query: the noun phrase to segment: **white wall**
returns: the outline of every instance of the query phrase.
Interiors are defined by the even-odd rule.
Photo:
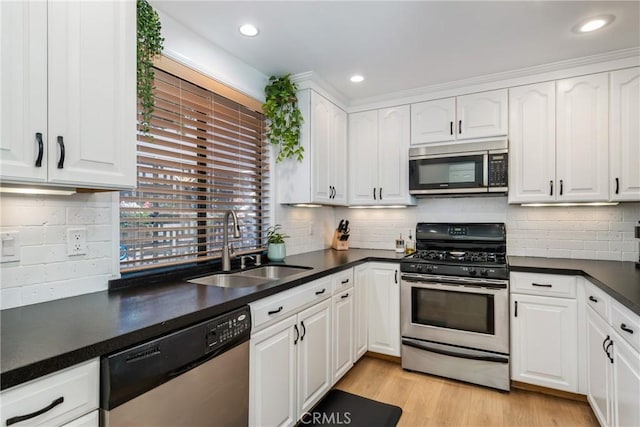
[[[117,241],[114,236],[118,229],[118,193],[96,193],[67,196],[42,196],[2,195],[0,214],[0,232],[19,232],[19,261],[0,264],[0,309],[9,308],[108,289],[108,280],[118,273]],[[87,255],[67,256],[67,230],[71,228],[85,228],[87,232]]]
[[[505,222],[507,229],[507,249],[509,255],[595,259],[629,261],[638,260],[638,241],[634,237],[634,227],[640,220],[640,203],[625,203],[615,206],[591,207],[524,207],[517,205],[508,205],[505,197],[467,197],[463,198],[443,198],[419,199],[418,206],[404,209],[389,209],[381,210],[336,208],[334,214],[333,229],[342,218],[349,219],[351,231],[350,247],[382,249],[394,249],[395,240],[401,232],[405,239],[410,229],[415,229],[416,222]],[[289,230],[293,240],[305,238],[303,227]],[[280,217],[279,221],[286,222],[287,218]],[[289,211],[281,212],[290,215]]]

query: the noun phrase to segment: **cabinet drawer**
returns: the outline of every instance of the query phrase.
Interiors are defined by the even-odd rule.
[[[99,410],[95,410],[91,412],[64,425],[63,427],[99,427]]]
[[[550,296],[568,298],[576,298],[576,276],[571,276],[531,273],[512,272],[510,275],[510,282],[511,292],[518,293],[535,295]]]
[[[608,322],[609,317],[610,297],[603,291],[585,279],[585,295],[586,301],[588,306],[592,307],[604,320]]]
[[[611,305],[611,324],[616,332],[632,346],[636,351],[640,351],[640,317],[635,314],[615,300],[612,300]]]
[[[15,423],[15,427],[24,426],[59,426],[90,412],[98,408],[99,378],[99,366],[98,359],[94,359],[88,362],[66,369],[9,389],[1,393],[1,411],[0,420],[2,426],[6,426],[9,419],[34,413],[50,407],[50,409],[30,419]]]
[[[336,273],[331,276],[333,285],[333,294],[340,292],[352,286],[353,286],[354,280],[353,272],[353,268],[349,269],[338,273]]]
[[[303,307],[331,296],[331,277],[326,277],[309,283],[274,295],[257,301],[250,304],[252,315],[253,329],[257,330],[272,322],[272,320],[284,318],[290,314],[300,311]]]

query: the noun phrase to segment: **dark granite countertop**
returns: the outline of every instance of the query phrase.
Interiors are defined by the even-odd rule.
[[[99,292],[1,311],[0,389],[5,389],[90,359],[110,353],[207,319],[251,302],[364,262],[373,261],[394,261],[401,257],[393,251],[379,250],[353,249],[346,251],[335,251],[330,249],[289,256],[281,264],[313,267],[294,276],[254,288],[224,288],[187,283],[183,280],[175,280],[164,283]]]
[[[640,316],[640,268],[636,268],[634,262],[627,262],[596,260],[554,258],[509,256],[508,260],[511,271],[532,272],[571,275],[582,275],[635,313]]]
[[[381,250],[353,249],[339,252],[329,249],[286,257],[284,264],[313,267],[294,276],[254,288],[223,288],[193,284],[178,280],[99,292],[1,311],[0,388],[5,389],[90,359],[114,352],[207,319],[251,302],[364,262],[375,261],[396,261],[402,257],[393,251]],[[517,271],[583,275],[640,316],[640,270],[635,269],[634,263],[626,262],[517,257],[509,257],[511,269]]]

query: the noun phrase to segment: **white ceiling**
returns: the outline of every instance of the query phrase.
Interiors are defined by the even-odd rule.
[[[640,1],[521,1],[517,2],[453,1],[295,1],[283,2],[249,1],[192,1],[160,0],[153,2],[153,6],[268,76],[312,71],[348,98],[354,100],[416,88],[632,47],[640,46]],[[580,20],[599,14],[613,14],[616,18],[612,25],[593,33],[575,35],[571,30]],[[250,38],[240,35],[237,27],[249,21],[261,29],[258,37]],[[359,84],[350,83],[349,77],[356,72],[365,76],[365,81]]]

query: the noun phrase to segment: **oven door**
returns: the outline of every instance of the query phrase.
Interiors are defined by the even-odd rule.
[[[449,277],[404,273],[401,279],[401,332],[403,337],[501,353],[509,355],[509,330],[508,281],[504,280]]]
[[[473,152],[461,154],[452,154],[441,156],[423,156],[409,158],[409,186],[411,194],[435,194],[488,192],[488,173],[487,160],[488,152]]]

